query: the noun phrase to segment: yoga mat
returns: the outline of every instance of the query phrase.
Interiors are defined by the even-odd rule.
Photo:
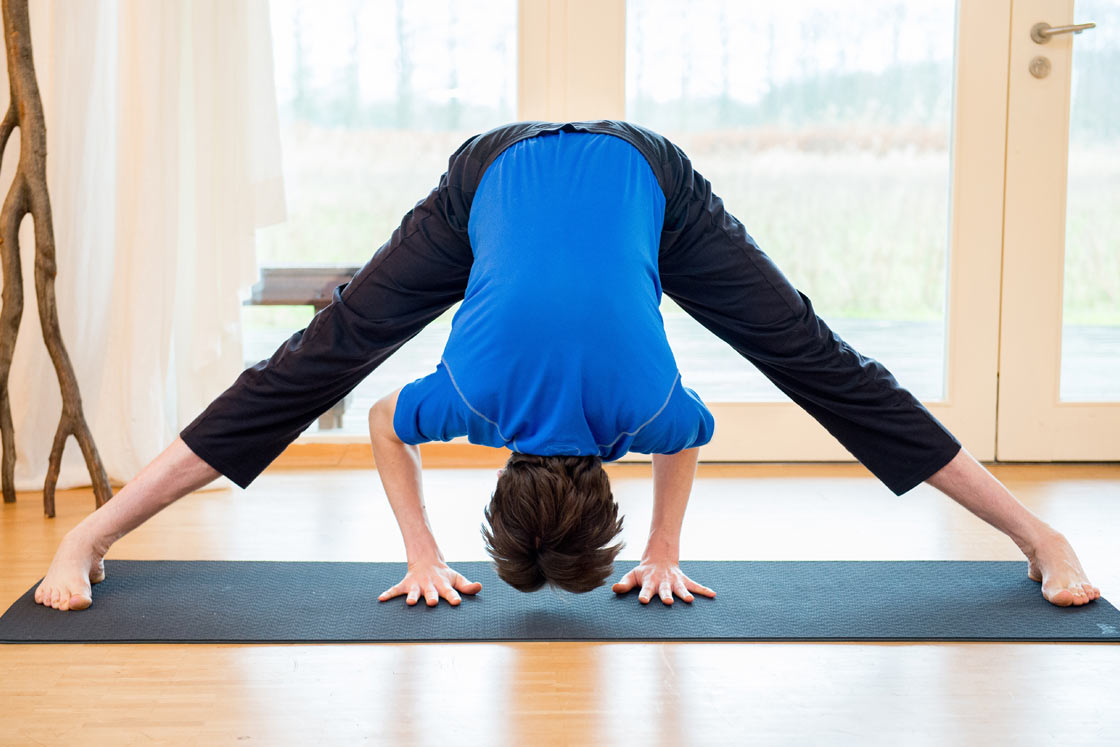
[[[143,561],[106,559],[107,579],[93,588],[93,605],[85,611],[63,612],[34,604],[34,585],[0,617],[0,642],[294,642],[602,640],[1009,641],[1120,642],[1120,612],[1102,597],[1083,606],[1059,608],[1043,600],[1038,583],[1027,578],[1024,561],[682,561],[683,572],[718,592],[715,600],[697,596],[691,605],[679,600],[669,607],[656,599],[642,606],[636,590],[619,597],[607,586],[579,595],[545,589],[526,595],[501,582],[488,562],[451,563],[452,567],[484,586],[478,596],[464,596],[461,606],[406,606],[403,596],[382,604],[376,595],[402,579],[406,563],[239,561]],[[635,565],[619,561],[609,584]]]

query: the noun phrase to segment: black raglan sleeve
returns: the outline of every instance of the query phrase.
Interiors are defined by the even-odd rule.
[[[450,157],[447,170],[430,193],[405,214],[398,228],[349,281],[334,288],[331,303],[316,314],[305,328],[294,333],[268,358],[248,368],[179,433],[180,437],[198,456],[244,489],[312,422],[357,386],[367,375],[429,323],[463,297],[473,260],[467,229],[471,201],[478,177],[475,155],[476,135],[462,144]]]

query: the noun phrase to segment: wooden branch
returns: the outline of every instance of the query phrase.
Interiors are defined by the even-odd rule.
[[[62,396],[62,411],[50,454],[43,494],[45,515],[55,516],[54,493],[67,436],[74,435],[82,451],[91,478],[98,508],[113,496],[108,479],[83,414],[79,390],[73,368],[61,338],[54,285],[57,268],[51,209],[46,181],[46,127],[33,62],[27,0],[1,0],[11,97],[10,107],[0,127],[0,154],[14,126],[20,130],[20,157],[13,183],[0,212],[0,250],[4,275],[3,308],[0,312],[0,432],[3,438],[2,482],[5,502],[14,501],[14,442],[7,383],[22,310],[22,280],[18,240],[19,225],[24,216],[31,213],[34,226],[35,248],[34,278],[42,334],[58,378]]]
[[[2,308],[0,312],[0,436],[3,450],[0,471],[4,503],[15,502],[14,469],[16,458],[13,427],[8,394],[9,374],[23,309],[22,265],[18,243],[19,218],[26,212],[27,199],[21,176],[18,172],[0,210],[0,264],[3,270]],[[0,155],[11,133],[14,117],[6,116],[3,123],[3,137],[0,141]],[[9,116],[14,111],[14,107],[9,109]]]

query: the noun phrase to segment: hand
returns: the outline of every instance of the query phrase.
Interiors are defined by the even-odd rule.
[[[692,580],[680,571],[677,561],[643,559],[641,563],[622,577],[612,588],[615,593],[624,594],[640,584],[639,602],[647,605],[656,591],[665,605],[672,605],[674,593],[690,604],[694,599],[692,591],[713,599],[717,592]]]
[[[429,607],[436,606],[442,596],[452,607],[460,604],[461,598],[457,592],[472,595],[481,590],[481,584],[469,581],[441,560],[433,559],[408,564],[408,570],[403,580],[385,591],[379,596],[379,601],[385,601],[407,593],[406,603],[411,606],[416,604],[422,593]]]

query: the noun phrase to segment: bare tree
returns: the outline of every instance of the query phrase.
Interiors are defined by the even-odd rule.
[[[459,129],[462,110],[459,91],[459,58],[456,34],[459,27],[459,16],[457,12],[457,3],[452,0],[449,9],[449,19],[447,41],[449,60],[449,82],[450,94],[447,111],[447,124],[450,129]]]
[[[398,51],[397,102],[397,127],[406,129],[412,126],[412,78],[413,68],[404,19],[404,0],[396,0],[395,6],[396,32]]]
[[[297,119],[305,119],[311,108],[308,100],[307,81],[307,69],[303,39],[303,14],[304,10],[302,4],[297,3],[295,7],[292,27],[293,37],[293,71],[295,90],[293,105],[293,109]]]
[[[360,41],[362,37],[361,18],[361,0],[351,0],[348,8],[349,20],[350,42],[347,60],[344,70],[344,86],[345,96],[342,115],[347,125],[351,126],[355,125],[360,107]]]

